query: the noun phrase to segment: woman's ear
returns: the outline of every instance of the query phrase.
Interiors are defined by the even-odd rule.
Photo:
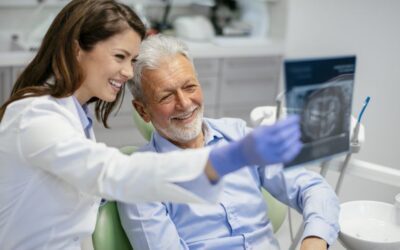
[[[134,108],[137,112],[142,118],[146,123],[151,122],[150,115],[147,110],[145,106],[142,102],[136,100],[132,100],[132,104]]]
[[[79,63],[81,60],[83,50],[81,48],[78,41],[76,40],[74,40],[73,45],[74,52],[77,60]]]

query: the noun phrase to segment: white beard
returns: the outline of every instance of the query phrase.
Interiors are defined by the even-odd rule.
[[[181,142],[187,142],[194,139],[201,133],[202,129],[202,122],[204,109],[202,105],[195,115],[196,115],[195,119],[189,124],[187,124],[183,126],[176,126],[172,121],[170,124],[167,128],[161,128],[156,124],[152,124],[168,138],[174,141]],[[197,107],[189,109],[191,110],[191,113]]]

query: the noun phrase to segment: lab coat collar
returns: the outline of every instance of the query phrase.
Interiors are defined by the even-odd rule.
[[[79,118],[79,112],[75,103],[73,95],[68,97],[62,98],[55,98],[56,102],[58,103],[69,111],[70,112],[66,112],[66,116],[67,114],[72,122],[73,121],[74,128],[78,129],[78,130],[83,132],[83,136],[84,135],[85,135],[84,131],[83,131],[82,124]],[[89,135],[90,139],[95,141],[95,137],[94,132],[92,127],[90,130],[89,128]]]

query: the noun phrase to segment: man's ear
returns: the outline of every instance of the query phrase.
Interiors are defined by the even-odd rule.
[[[151,121],[150,116],[145,106],[142,102],[134,100],[132,100],[132,104],[133,106],[137,112],[142,118],[147,123]]]

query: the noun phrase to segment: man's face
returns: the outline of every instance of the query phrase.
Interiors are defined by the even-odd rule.
[[[135,107],[146,122],[151,121],[159,133],[164,137],[174,142],[183,143],[191,141],[195,139],[200,135],[203,115],[203,99],[202,90],[191,62],[185,57],[181,55],[165,58],[160,64],[159,68],[155,70],[144,70],[142,73],[142,86],[144,98],[144,103],[134,101]]]

